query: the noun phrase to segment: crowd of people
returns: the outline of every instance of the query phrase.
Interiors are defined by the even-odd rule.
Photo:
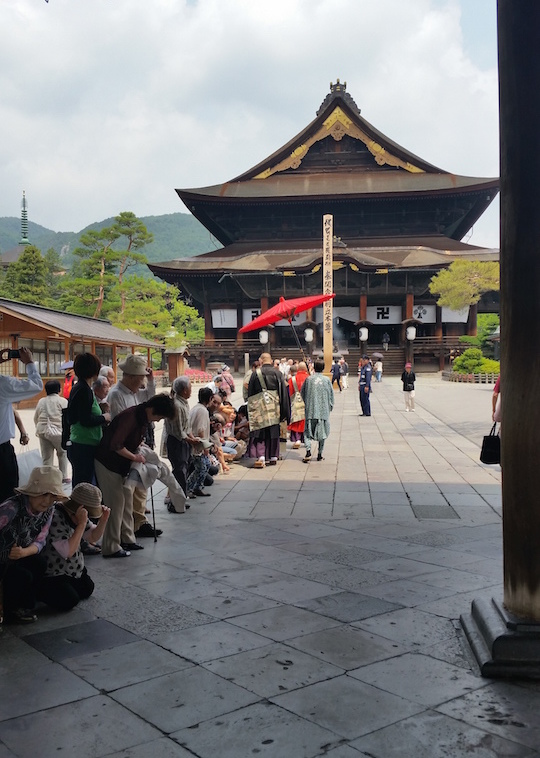
[[[228,474],[232,462],[252,458],[255,470],[276,465],[280,457],[280,443],[289,437],[292,449],[304,448],[302,462],[323,461],[324,445],[330,433],[330,415],[334,405],[334,385],[340,392],[349,388],[349,366],[344,358],[333,361],[330,378],[324,375],[324,360],[275,360],[265,351],[242,380],[242,404],[235,409],[230,396],[237,390],[229,367],[224,363],[208,385],[198,388],[197,404],[190,403],[193,388],[187,375],[175,378],[170,393],[157,393],[152,369],[141,355],[130,355],[117,365],[122,377],[116,382],[112,366],[102,366],[96,354],[82,353],[64,364],[65,381],[49,380],[35,410],[34,421],[43,464],[33,469],[26,485],[19,486],[16,456],[11,442],[17,425],[22,437],[28,437],[12,404],[40,393],[44,386],[29,351],[21,348],[20,359],[27,371],[26,379],[0,375],[0,617],[20,623],[36,621],[35,606],[39,601],[56,610],[68,610],[93,593],[94,585],[85,567],[85,556],[101,554],[105,558],[128,558],[132,552],[143,550],[142,537],[157,539],[163,533],[147,520],[148,493],[156,479],[167,486],[166,507],[171,514],[186,513],[194,499],[209,497],[215,476]],[[373,362],[363,355],[358,365],[358,388],[362,415],[371,416]],[[402,377],[406,409],[414,411],[414,373],[408,363]],[[154,425],[164,420],[160,452],[155,451]],[[0,363],[13,358],[7,351],[0,352]],[[383,372],[375,363],[378,382]],[[72,484],[70,496],[63,489]]]

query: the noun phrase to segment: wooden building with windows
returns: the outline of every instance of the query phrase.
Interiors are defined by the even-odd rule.
[[[247,346],[238,329],[280,299],[322,292],[322,215],[334,215],[334,340],[342,351],[359,349],[359,325],[368,326],[368,349],[380,346],[383,334],[389,333],[392,346],[404,349],[407,324],[416,323],[419,349],[423,339],[425,361],[440,364],[452,341],[465,333],[476,333],[476,308],[461,314],[438,307],[428,288],[432,276],[455,260],[498,261],[499,251],[467,244],[461,241],[498,193],[500,179],[458,176],[436,167],[391,140],[366,121],[343,83],[335,82],[317,112],[316,118],[288,143],[254,167],[224,184],[176,191],[191,213],[224,245],[221,249],[192,257],[148,265],[155,274],[178,287],[205,315],[205,347],[198,352],[211,358],[212,348],[227,345],[236,358]],[[274,349],[296,344],[286,321],[272,329],[271,345]],[[322,309],[304,315],[315,327],[315,345],[321,339]],[[493,294],[479,303],[480,310],[498,311],[498,297]],[[191,346],[191,355],[197,355],[197,347]]]
[[[132,332],[115,327],[107,319],[97,319],[59,311],[41,306],[0,298],[0,349],[26,347],[30,349],[39,372],[45,382],[48,378],[62,378],[64,374],[60,367],[63,362],[74,359],[77,354],[84,352],[95,353],[103,365],[109,365],[116,371],[117,363],[129,353],[139,352],[146,355],[149,363],[156,352],[161,354],[164,349],[163,345],[146,339]],[[23,367],[18,360],[0,363],[0,373],[17,376]],[[37,396],[26,404],[35,405]]]

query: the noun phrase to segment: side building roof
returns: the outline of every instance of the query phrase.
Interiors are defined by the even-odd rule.
[[[110,321],[60,311],[37,305],[0,298],[0,312],[15,316],[39,327],[47,327],[62,337],[123,345],[154,348],[164,348],[161,344],[142,337],[133,332],[121,329],[112,325]]]

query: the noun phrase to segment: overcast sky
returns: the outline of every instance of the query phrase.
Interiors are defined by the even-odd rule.
[[[92,222],[130,210],[140,216],[187,211],[173,190],[221,183],[246,171],[293,137],[311,121],[333,82],[340,77],[367,120],[395,141],[439,167],[457,174],[491,177],[498,175],[498,130],[496,48],[496,0],[48,0],[0,0],[0,216],[19,216],[22,191],[26,190],[30,220],[58,231],[77,231]],[[498,247],[498,209],[494,203],[474,228],[470,243]]]

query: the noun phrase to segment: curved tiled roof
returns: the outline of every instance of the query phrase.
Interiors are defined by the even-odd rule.
[[[63,312],[37,305],[0,298],[0,312],[8,313],[40,326],[45,326],[65,337],[124,345],[157,348],[163,348],[161,344],[144,338],[133,332],[124,330],[113,326],[109,320],[99,319]]]

